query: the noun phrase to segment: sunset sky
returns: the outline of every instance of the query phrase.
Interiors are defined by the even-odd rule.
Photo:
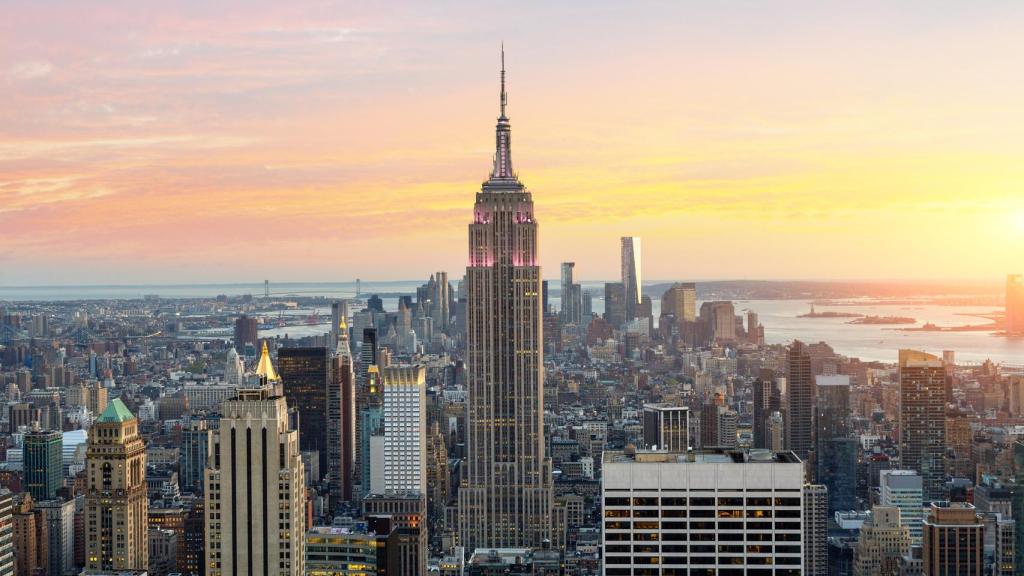
[[[545,277],[557,277],[558,262],[573,259],[583,280],[617,277],[619,235],[642,236],[647,279],[932,278],[997,279],[1024,266],[1024,2],[899,2],[282,2],[278,1],[92,2],[43,0],[6,5],[0,18],[0,285],[306,281],[414,279],[439,269],[461,277],[474,195],[490,170],[498,102],[499,44],[505,41],[515,169],[535,196]]]

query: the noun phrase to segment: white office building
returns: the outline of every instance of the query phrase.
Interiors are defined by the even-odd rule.
[[[912,545],[920,545],[922,541],[922,523],[924,516],[923,491],[923,479],[918,473],[912,470],[882,470],[880,474],[880,505],[897,507],[900,511],[901,524],[909,528]]]
[[[603,516],[604,575],[611,576],[646,574],[663,576],[701,574],[744,574],[748,576],[798,576],[803,571],[803,464],[793,453],[762,450],[715,450],[697,453],[673,454],[662,451],[608,452],[603,457]]]
[[[384,424],[382,474],[383,486],[378,485],[372,486],[373,492],[379,494],[425,493],[426,481],[426,441],[425,370],[422,366],[394,366],[382,368]]]

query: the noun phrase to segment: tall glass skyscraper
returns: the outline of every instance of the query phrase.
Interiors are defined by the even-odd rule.
[[[473,221],[469,226],[469,261],[466,272],[467,294],[468,455],[463,486],[459,493],[459,543],[471,551],[479,547],[538,547],[551,538],[552,482],[550,461],[545,457],[543,419],[542,300],[541,269],[537,261],[537,225],[531,196],[512,169],[503,64],[500,103],[501,110],[496,129],[496,149],[492,173],[476,196]]]
[[[621,278],[625,291],[625,309],[627,322],[637,317],[637,307],[641,303],[642,295],[641,254],[641,239],[637,237],[621,237]]]

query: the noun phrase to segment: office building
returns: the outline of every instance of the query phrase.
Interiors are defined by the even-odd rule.
[[[242,314],[240,317],[236,318],[234,326],[234,347],[238,354],[245,354],[249,345],[249,353],[254,354],[257,346],[258,338],[258,322],[256,318]]]
[[[244,363],[235,348],[231,348],[226,354],[224,378],[225,385],[235,388],[242,387],[245,383],[245,368]]]
[[[705,333],[712,343],[733,343],[737,342],[736,329],[736,318],[734,304],[729,301],[712,301],[702,303],[700,310],[700,320],[705,326]]]
[[[575,282],[575,262],[562,262],[561,267],[561,319],[564,324],[580,324],[582,321],[582,293],[580,285]]]
[[[863,524],[854,552],[853,576],[898,576],[901,559],[909,553],[911,541],[908,527],[901,523],[899,508],[889,506],[877,505],[872,508],[869,518]]]
[[[839,511],[853,510],[856,506],[856,490],[858,441],[851,437],[850,414],[850,380],[848,375],[816,376],[816,422],[817,426],[815,459],[816,469],[816,482],[824,485],[828,488],[829,502],[828,511],[830,516]]]
[[[23,441],[24,478],[27,491],[37,500],[50,500],[56,498],[59,490],[63,487],[63,470],[62,435],[59,431],[41,431],[37,430],[25,434]]]
[[[641,239],[637,237],[621,237],[621,282],[624,288],[625,318],[627,322],[638,317],[637,309],[641,302],[642,295],[641,250]]]
[[[786,363],[787,389],[786,397],[788,405],[786,426],[787,447],[803,460],[807,460],[814,445],[813,408],[815,397],[815,382],[811,369],[811,359],[807,346],[796,339],[787,349]]]
[[[47,574],[49,570],[48,532],[44,512],[36,507],[31,495],[25,495],[15,507],[13,521],[14,531],[13,535],[16,561],[16,576],[34,576],[38,574]]]
[[[15,572],[14,513],[14,496],[9,490],[3,489],[0,493],[0,576],[13,576]]]
[[[643,427],[644,449],[661,450],[676,453],[685,453],[689,447],[689,409],[685,407],[660,404],[645,404],[643,408]]]
[[[626,297],[624,285],[621,283],[606,283],[604,286],[604,318],[609,325],[614,329],[620,329],[626,322]]]
[[[298,576],[304,574],[306,517],[304,468],[301,462],[298,432],[289,426],[287,402],[283,396],[274,396],[265,382],[261,387],[239,389],[237,398],[225,402],[219,428],[214,434],[205,480],[206,540],[205,564],[207,576],[234,576],[246,574],[260,574],[264,576]]]
[[[71,576],[80,573],[80,568],[75,565],[74,551],[75,537],[75,501],[59,499],[44,501],[36,503],[36,508],[41,512],[42,520],[45,525],[46,542],[44,546],[47,557],[47,576]],[[92,526],[87,526],[87,541],[93,530]],[[89,557],[85,569],[90,570]]]
[[[934,355],[912,350],[899,350],[900,405],[899,420],[901,465],[904,469],[914,470],[920,473],[923,483],[925,501],[945,500],[946,464],[946,398],[945,385],[946,379],[943,361]]]
[[[331,509],[336,509],[339,504],[353,500],[353,488],[356,442],[356,388],[354,363],[349,342],[347,321],[342,313],[338,333],[336,349],[331,358],[330,385],[328,389],[327,418],[328,473],[330,481]]]
[[[551,538],[553,491],[550,460],[545,457],[542,330],[543,307],[540,266],[537,257],[538,224],[534,216],[532,196],[513,171],[503,69],[502,73],[501,110],[496,129],[496,148],[493,171],[476,196],[473,222],[469,227],[469,265],[466,272],[467,292],[467,356],[468,412],[465,471],[458,507],[460,544],[471,550],[480,547],[538,547]]]
[[[93,571],[144,570],[148,568],[148,504],[145,443],[139,435],[139,422],[120,399],[114,399],[90,429],[87,455],[86,542],[87,569]]]
[[[804,548],[803,506],[804,471],[802,463],[791,452],[775,453],[761,450],[747,451],[700,451],[691,456],[649,451],[621,452],[604,452],[602,493],[604,516],[603,542],[606,576],[630,575],[635,573],[674,574],[725,574],[736,569],[747,574],[801,575]]]
[[[879,484],[880,492],[879,501],[881,505],[899,508],[900,514],[900,521],[909,531],[912,545],[919,545],[922,537],[921,526],[923,515],[923,485],[921,476],[917,472],[910,470],[881,470]]]
[[[426,494],[426,418],[425,369],[420,366],[391,366],[382,369],[383,387],[383,448],[381,463],[383,474],[381,485],[372,486],[372,492],[378,494],[398,494],[413,493]]]
[[[363,500],[364,514],[368,517],[390,517],[395,539],[388,544],[395,549],[389,560],[388,575],[399,576],[419,576],[427,573],[428,537],[426,518],[426,500],[424,494],[409,492],[400,494],[372,494]]]
[[[332,384],[331,359],[327,349],[322,347],[282,348],[278,351],[277,372],[281,379],[285,397],[289,406],[299,413],[299,432],[300,450],[304,452],[316,452],[320,470],[328,471],[328,412],[332,410],[328,405],[329,388]],[[335,395],[334,400],[340,403],[340,395]],[[319,482],[320,478],[312,478],[312,482]]]
[[[769,421],[772,414],[781,411],[781,394],[775,382],[775,373],[770,369],[762,368],[752,386],[753,406],[752,414],[753,436],[753,448],[759,448],[770,449]]]
[[[210,436],[210,421],[204,418],[193,418],[181,431],[182,437],[181,448],[179,454],[179,484],[182,492],[202,495],[204,471],[208,459]]]
[[[661,316],[673,315],[677,321],[683,320],[692,322],[697,320],[696,311],[696,287],[694,283],[675,283],[664,292],[661,298]]]
[[[828,509],[829,496],[827,487],[819,484],[805,484],[803,490],[804,572],[804,576],[828,576],[828,520],[830,516]]]
[[[930,512],[923,522],[923,542],[922,551],[924,574],[937,576],[948,575],[982,576],[984,568],[984,524],[973,506],[967,503],[953,502],[932,502]]]

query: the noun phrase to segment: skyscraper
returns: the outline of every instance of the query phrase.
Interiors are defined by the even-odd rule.
[[[817,401],[816,406],[816,421],[817,425],[815,458],[816,470],[816,482],[825,485],[828,489],[828,510],[830,515],[837,511],[845,511],[854,509],[856,502],[856,469],[858,441],[850,436],[850,380],[848,375],[816,376]]]
[[[815,395],[814,380],[811,369],[811,357],[805,344],[797,340],[788,347],[786,360],[787,376],[787,396],[788,406],[786,427],[787,447],[795,453],[806,463],[814,445],[813,406]]]
[[[908,528],[912,544],[920,544],[922,533],[921,523],[923,514],[923,497],[922,478],[917,472],[910,470],[881,470],[879,484],[880,492],[880,505],[897,507],[900,511],[901,523]]]
[[[689,447],[689,408],[681,406],[673,406],[662,404],[645,404],[643,408],[643,435],[645,448],[663,450],[676,453],[686,453]]]
[[[770,418],[773,413],[781,411],[781,394],[775,383],[775,374],[773,370],[762,368],[759,373],[758,379],[753,382],[753,447],[758,448],[771,448],[769,429]]]
[[[624,287],[622,283],[606,283],[604,287],[604,319],[615,329],[619,329],[626,321],[626,299]]]
[[[272,395],[271,389],[265,385],[258,388],[240,388],[237,397],[223,403],[219,430],[214,434],[208,466],[205,474],[206,542],[205,563],[207,576],[238,576],[252,574],[267,576],[298,576],[304,574],[305,498],[304,468],[300,456],[298,432],[289,428],[287,403],[284,397]]]
[[[1009,334],[1024,334],[1024,275],[1016,274],[1007,276],[1005,299],[1005,307],[1006,329]]]
[[[459,493],[459,530],[461,543],[470,551],[478,547],[539,547],[551,537],[553,491],[550,460],[546,458],[543,419],[542,294],[540,266],[537,261],[537,223],[534,217],[532,196],[511,168],[510,130],[502,64],[501,110],[496,129],[496,150],[492,173],[476,197],[473,222],[469,227],[469,264],[467,268],[467,365],[468,387],[467,460],[463,487]]]
[[[910,551],[910,535],[907,527],[901,523],[899,509],[891,506],[876,505],[872,508],[870,516],[864,524],[854,552],[853,576],[874,576],[882,574],[897,574],[900,559]]]
[[[966,503],[941,501],[932,503],[930,513],[925,519],[923,525],[923,545],[924,575],[957,575],[980,576],[984,568],[984,533],[985,525],[972,504]]]
[[[674,315],[677,321],[696,321],[696,288],[694,283],[675,283],[667,289],[661,298],[661,315]]]
[[[945,499],[946,464],[946,414],[945,369],[942,360],[933,355],[918,351],[904,349],[899,351],[900,417],[899,422],[901,467],[919,472],[923,481],[924,498],[926,502]]]
[[[383,485],[373,487],[373,491],[380,494],[416,492],[422,494],[426,493],[426,418],[425,369],[421,366],[393,366],[382,369],[383,384],[384,436],[382,461]]]
[[[26,490],[37,500],[49,500],[57,497],[57,493],[63,485],[62,433],[58,431],[40,431],[36,430],[24,435],[23,446],[24,475]]]
[[[829,496],[827,487],[819,484],[807,484],[803,487],[804,559],[804,575],[809,576],[827,576],[829,572],[827,547],[828,502]]]
[[[243,314],[235,320],[234,331],[234,348],[240,354],[245,354],[247,345],[252,345],[252,351],[255,352],[256,346],[258,339],[258,326],[257,319]]]
[[[319,470],[327,472],[329,455],[328,444],[328,396],[328,388],[332,384],[330,360],[327,349],[319,347],[307,348],[281,348],[278,352],[278,370],[283,386],[284,394],[290,406],[298,411],[299,417],[299,433],[300,449],[305,452],[317,452],[319,461]],[[313,478],[312,482],[318,482],[321,478]],[[334,398],[340,403],[340,395]]]
[[[139,435],[139,422],[120,399],[114,399],[90,429],[87,454],[86,541],[86,569],[92,571],[148,570],[148,504],[145,443]]]
[[[332,509],[344,501],[351,501],[353,497],[353,488],[355,456],[356,416],[356,392],[354,363],[349,342],[346,314],[340,314],[336,347],[331,359],[330,379],[327,396],[327,420],[328,472],[330,480],[330,489]]]
[[[629,321],[637,317],[637,307],[641,302],[642,296],[641,250],[641,239],[637,237],[621,237],[621,281],[624,287],[625,295],[625,320]]]
[[[575,282],[575,276],[574,272],[575,262],[563,262],[561,265],[561,319],[564,324],[580,324],[582,319],[582,294],[580,285]]]

